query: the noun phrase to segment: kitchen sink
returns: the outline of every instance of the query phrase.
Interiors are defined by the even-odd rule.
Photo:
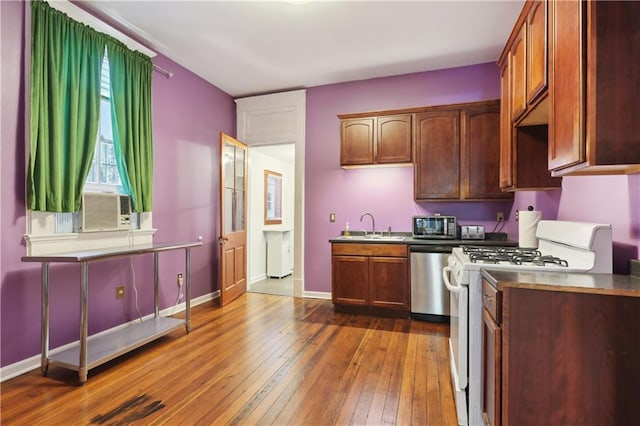
[[[343,240],[360,241],[404,241],[406,238],[406,236],[402,236],[394,235],[389,236],[387,235],[383,236],[379,234],[374,235],[362,235],[342,236],[338,238]]]
[[[387,241],[401,241],[405,240],[406,236],[393,236],[373,235],[367,235],[363,237],[361,237],[365,240]]]

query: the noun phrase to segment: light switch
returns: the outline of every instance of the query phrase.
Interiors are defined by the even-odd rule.
[[[336,220],[336,214],[334,213],[330,213],[330,217],[329,218],[330,222],[335,222]]]

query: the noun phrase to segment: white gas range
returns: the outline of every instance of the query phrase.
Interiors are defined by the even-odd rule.
[[[493,268],[598,273],[612,273],[612,234],[610,225],[590,223],[562,221],[539,221],[536,233],[539,243],[537,250],[502,247],[466,247],[454,248],[443,271],[445,285],[451,293],[450,354],[451,370],[458,422],[461,425],[483,425],[481,404],[482,392],[481,374],[482,326],[482,286],[481,269],[487,267]]]

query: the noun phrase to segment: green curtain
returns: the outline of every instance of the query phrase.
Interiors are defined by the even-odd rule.
[[[107,41],[107,53],[109,60],[111,87],[111,104],[114,145],[120,173],[125,191],[132,195],[134,212],[147,212],[152,210],[153,154],[151,108],[151,82],[153,67],[151,60],[141,53],[132,51],[115,39]]]
[[[100,75],[106,37],[90,28],[73,20],[41,1],[32,1],[30,124],[30,156],[27,188],[28,208],[32,210],[55,212],[70,212],[79,211],[83,187],[90,168],[98,132],[100,103]]]

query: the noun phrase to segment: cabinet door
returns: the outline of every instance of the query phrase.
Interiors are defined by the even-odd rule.
[[[511,108],[512,120],[516,120],[526,109],[526,25],[523,25],[513,42],[509,57],[509,63],[511,86]]]
[[[502,353],[501,330],[498,324],[494,320],[486,308],[483,309],[482,369],[482,381],[483,385],[482,394],[482,404],[483,418],[485,425],[498,426],[501,424],[501,409]]]
[[[500,187],[505,190],[511,189],[513,185],[512,133],[513,127],[510,110],[510,100],[509,69],[508,65],[509,59],[508,56],[504,64],[501,69],[500,79],[501,83],[500,116]]]
[[[462,153],[461,157],[462,199],[512,199],[514,194],[500,190],[500,103],[497,101],[479,105],[475,107],[469,107],[462,110]]]
[[[386,308],[401,310],[409,310],[409,291],[408,262],[407,258],[375,257],[369,258],[370,298],[370,304],[375,307]]]
[[[407,114],[403,115],[383,116],[377,117],[377,135],[375,159],[375,163],[410,163],[412,159],[411,150],[412,152],[411,138],[412,129],[411,124],[411,115]]]
[[[341,165],[362,165],[373,164],[374,160],[374,118],[364,118],[360,119],[341,120]]]
[[[527,60],[526,64],[527,76],[527,102],[531,103],[536,100],[538,96],[546,90],[547,84],[547,2],[543,0],[534,2],[527,19]]]
[[[585,65],[585,51],[582,38],[583,32],[583,16],[585,12],[586,3],[579,1],[551,1],[550,6],[550,23],[551,53],[550,64],[551,70],[549,90],[550,102],[548,154],[548,166],[550,170],[558,169],[585,161],[584,129],[585,124],[584,117],[585,85],[584,77]]]
[[[414,196],[417,201],[434,199],[443,200],[452,199],[457,200],[460,196],[460,139],[459,112],[458,109],[427,112],[416,115],[415,134]]]
[[[352,305],[368,305],[369,301],[369,268],[368,257],[364,256],[333,256],[332,261],[332,299],[333,303]]]

